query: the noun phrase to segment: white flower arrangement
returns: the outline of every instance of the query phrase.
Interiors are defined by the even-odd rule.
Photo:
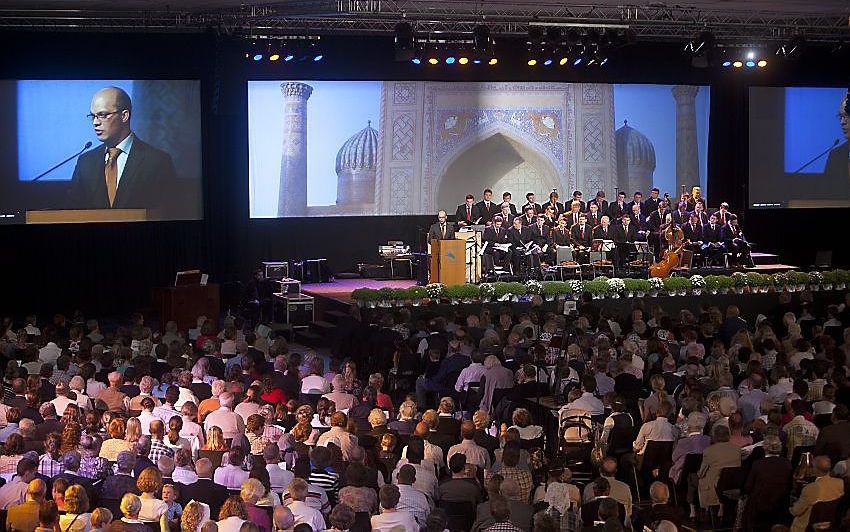
[[[651,290],[660,290],[664,289],[664,283],[662,279],[657,277],[653,277],[649,279],[649,281]]]
[[[607,280],[608,287],[610,292],[619,294],[625,291],[625,282],[620,278],[612,278]]]
[[[528,294],[537,295],[542,294],[543,290],[543,286],[542,283],[536,280],[530,280],[526,282],[526,290]]]
[[[692,275],[690,278],[693,288],[697,288],[701,289],[706,287],[706,282],[703,276],[699,275]]]
[[[439,299],[443,294],[445,290],[445,285],[441,283],[432,283],[425,286],[429,299]]]
[[[824,279],[823,274],[819,271],[813,271],[809,273],[810,280],[810,284],[822,284]]]
[[[490,283],[482,283],[479,287],[479,292],[481,297],[485,297],[489,298],[495,296],[495,287]]]
[[[584,282],[580,280],[570,280],[569,283],[570,289],[573,294],[579,295],[584,292]]]

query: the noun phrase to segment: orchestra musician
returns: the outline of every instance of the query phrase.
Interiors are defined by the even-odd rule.
[[[631,213],[635,212],[634,210],[634,206],[638,205],[641,214],[645,216],[647,215],[646,208],[643,201],[643,195],[641,191],[636,191],[633,195],[633,200],[626,204],[627,212]]]
[[[496,265],[505,268],[510,264],[510,252],[496,248],[496,244],[504,245],[510,243],[508,235],[508,229],[504,227],[502,216],[497,214],[492,219],[492,225],[485,228],[482,237],[483,242],[489,243],[485,252],[485,257],[487,257]],[[485,264],[485,268],[490,269],[488,265]]]
[[[664,251],[676,251],[686,243],[684,232],[680,225],[675,222],[671,214],[667,213],[665,217],[664,227],[662,235],[662,245],[667,249]]]
[[[732,256],[730,260],[732,264],[751,268],[755,266],[751,254],[751,247],[740,227],[737,216],[733,214],[729,214],[729,221],[727,225],[722,227],[721,232],[724,247]]]
[[[557,213],[555,209],[551,204],[547,203],[544,207],[543,215],[545,223],[548,227],[549,230],[557,224],[557,220],[562,213]]]
[[[579,219],[581,212],[581,206],[580,202],[576,201],[572,201],[570,205],[570,211],[564,215],[567,217],[567,223],[570,228],[579,223]]]
[[[620,220],[623,214],[631,211],[627,209],[625,200],[626,196],[625,192],[620,191],[617,196],[617,200],[609,205],[608,214],[611,220]]]
[[[579,223],[573,226],[570,231],[571,241],[577,260],[580,264],[585,264],[589,263],[589,253],[593,237],[592,230],[587,223],[586,215],[582,213],[579,217]]]
[[[573,194],[571,203],[576,201],[579,202],[580,208],[580,212],[586,212],[587,208],[585,203],[582,199],[583,195],[581,191],[575,190]]]
[[[716,262],[719,256],[724,250],[721,240],[721,227],[718,223],[716,214],[712,214],[709,218],[709,223],[703,227],[703,242],[701,247],[706,265]]]
[[[687,202],[689,211],[694,211],[696,203],[702,200],[703,204],[705,204],[705,200],[701,194],[701,188],[697,186],[693,186],[691,192],[690,196]]]
[[[599,210],[600,216],[607,214],[609,205],[608,201],[604,198],[606,198],[605,192],[601,190],[598,190],[593,200],[589,201],[588,208],[592,204],[596,204]]]
[[[600,224],[602,215],[601,216],[598,204],[594,200],[588,204],[589,210],[587,214],[587,222],[593,229]]]
[[[722,226],[728,224],[732,213],[728,211],[729,205],[727,202],[722,202],[718,211],[715,212],[718,222]]]
[[[654,211],[649,216],[647,220],[648,240],[655,249],[655,256],[656,262],[660,260],[665,247],[663,239],[663,230],[667,228],[665,224],[667,214],[667,207],[666,200],[661,199],[655,203],[656,207]]]
[[[530,205],[526,205],[523,209],[523,216],[520,218],[524,226],[530,226],[535,224],[537,219],[537,212],[534,207]]]
[[[516,207],[512,202],[512,196],[510,192],[504,192],[502,196],[502,202],[507,203],[510,207],[510,211],[513,216],[518,216],[518,211]]]
[[[613,233],[613,229],[610,224],[610,219],[608,215],[603,215],[600,220],[600,224],[593,229],[593,239],[596,240],[613,241],[614,237]],[[617,264],[617,251],[615,247],[613,254],[613,263]]]
[[[542,249],[547,248],[548,250],[549,234],[552,227],[546,224],[546,219],[544,215],[538,215],[537,219],[537,223],[531,226],[532,239],[535,244]],[[549,253],[544,253],[544,255],[549,255]]]
[[[628,260],[632,250],[632,244],[636,241],[638,234],[636,227],[631,222],[631,215],[628,213],[623,213],[620,223],[615,226],[613,230],[613,239],[616,251],[615,255],[615,259],[618,268],[623,268]]]
[[[547,208],[551,206],[554,209],[556,217],[557,216],[565,212],[565,208],[564,204],[558,201],[559,195],[555,189],[549,195],[549,201],[542,207]]]
[[[535,214],[542,212],[542,206],[535,202],[535,194],[532,192],[528,192],[526,195],[527,202],[526,203],[522,209],[524,213],[527,207],[532,206]]]
[[[647,241],[647,235],[648,233],[646,221],[642,213],[640,204],[631,203],[630,212],[629,214],[631,223],[636,232],[636,241]]]
[[[458,225],[462,227],[466,226],[475,225],[481,222],[482,217],[475,202],[473,194],[466,194],[465,203],[457,207],[455,218]]]
[[[447,221],[447,212],[441,209],[438,213],[438,221],[431,225],[428,234],[428,240],[429,244],[433,240],[438,240],[455,239],[455,225]]]
[[[700,200],[696,202],[694,207],[693,212],[697,214],[698,219],[701,225],[706,226],[709,222],[709,216],[705,210],[705,206],[704,202]]]
[[[650,192],[650,196],[644,203],[644,209],[643,211],[647,216],[656,211],[658,207],[658,204],[662,201],[659,197],[660,191],[657,187],[653,187]]]
[[[481,223],[486,224],[491,222],[494,216],[500,213],[500,205],[491,200],[493,194],[491,189],[488,188],[483,191],[483,200],[475,205],[478,209],[478,212],[481,217]]]
[[[699,217],[695,211],[689,215],[689,221],[682,227],[684,239],[690,243],[686,246],[695,253],[699,252],[703,243],[703,239],[702,226],[699,221]]]
[[[677,209],[672,212],[672,218],[675,223],[680,226],[683,226],[689,222],[690,214],[687,210],[687,203],[684,201],[680,201],[677,206]]]
[[[507,229],[511,227],[513,223],[513,219],[517,217],[512,211],[512,205],[508,202],[503,202],[500,206],[500,210],[503,223]]]
[[[512,254],[511,259],[514,274],[519,274],[523,275],[528,273],[529,265],[533,265],[534,255],[526,253],[530,248],[533,243],[533,237],[531,228],[523,223],[523,218],[514,218],[512,227],[508,232],[508,239],[511,245]]]
[[[570,246],[571,234],[570,229],[567,225],[567,219],[562,215],[558,220],[557,226],[552,229],[550,233],[550,247],[556,251],[559,246]]]

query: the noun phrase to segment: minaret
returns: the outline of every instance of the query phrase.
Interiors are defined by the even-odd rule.
[[[700,184],[695,102],[695,98],[700,87],[679,85],[672,88],[672,93],[676,103],[676,186],[674,198],[684,186],[687,191]]]
[[[281,85],[284,101],[283,126],[283,138],[279,193],[278,216],[305,216],[307,212],[307,162],[306,135],[307,131],[306,116],[307,101],[311,95],[313,88],[307,84],[296,82],[286,82]]]

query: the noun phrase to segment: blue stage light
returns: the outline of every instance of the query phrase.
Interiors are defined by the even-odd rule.
[[[456,60],[454,56],[449,56],[445,59],[445,63],[450,65],[455,63]]]

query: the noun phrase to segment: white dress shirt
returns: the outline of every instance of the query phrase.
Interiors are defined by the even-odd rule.
[[[604,406],[601,400],[600,400],[591,393],[587,392],[583,392],[583,394],[576,400],[568,404],[565,408],[570,409],[586,410],[592,415],[600,415],[604,414]]]
[[[460,392],[465,391],[470,383],[479,383],[485,371],[485,367],[480,363],[474,362],[462,370],[457,380],[455,387],[456,391]]]
[[[216,483],[223,486],[224,486],[228,489],[240,489],[243,482],[249,478],[249,472],[241,469],[240,467],[229,464],[215,469],[213,481]]]
[[[412,514],[408,511],[392,509],[393,510],[382,510],[381,515],[376,515],[371,518],[371,526],[373,531],[378,532],[401,530],[408,531],[415,531],[419,529],[419,525],[416,522]]]
[[[320,530],[324,530],[326,526],[324,517],[321,512],[309,506],[304,501],[292,501],[288,506],[295,519],[294,525],[305,523],[311,526],[314,531]]]

